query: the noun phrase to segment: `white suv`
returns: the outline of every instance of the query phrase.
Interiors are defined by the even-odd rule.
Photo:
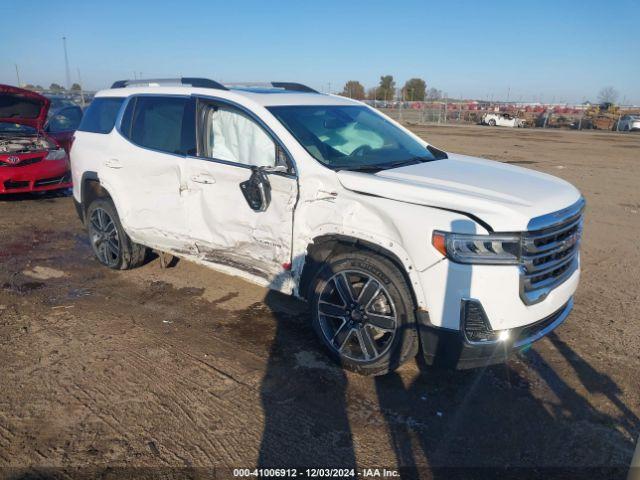
[[[120,81],[96,95],[75,136],[71,152],[75,202],[99,261],[112,269],[126,269],[141,265],[149,248],[179,256],[307,300],[314,329],[333,357],[347,368],[369,375],[389,372],[417,354],[420,342],[425,361],[464,368],[504,361],[509,352],[529,345],[558,326],[568,315],[579,279],[579,241],[584,201],[579,191],[567,182],[545,174],[497,162],[443,152],[365,104],[339,96],[325,95],[299,84],[275,82],[267,86],[223,85],[208,79],[184,78],[176,80]]]

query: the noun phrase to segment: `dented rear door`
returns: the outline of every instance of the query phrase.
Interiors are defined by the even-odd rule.
[[[137,241],[146,245],[167,250],[182,249],[189,245],[187,221],[184,200],[181,194],[183,187],[183,172],[187,150],[195,148],[195,138],[192,99],[187,96],[140,95],[131,98],[126,106],[118,132],[114,137],[110,150],[111,154],[102,164],[100,176],[116,189],[118,212],[129,235]]]

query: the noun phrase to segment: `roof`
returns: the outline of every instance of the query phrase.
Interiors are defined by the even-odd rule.
[[[129,86],[114,88],[97,92],[96,97],[111,96],[115,97],[130,96],[136,94],[188,95],[195,94],[221,98],[230,100],[237,99],[249,99],[258,104],[264,106],[313,105],[360,105],[360,102],[341,96],[320,93],[313,91],[309,92],[270,87],[265,87],[260,84],[253,86],[233,83],[219,88],[208,88],[183,85],[158,84]]]
[[[341,96],[318,93],[280,92],[264,92],[251,90],[237,89],[231,89],[230,91],[242,96],[249,98],[264,106],[306,105],[356,105],[360,102]]]

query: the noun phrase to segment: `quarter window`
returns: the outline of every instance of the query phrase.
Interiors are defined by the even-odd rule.
[[[113,129],[117,115],[125,98],[111,97],[101,97],[93,100],[84,115],[77,130],[81,131],[95,133],[107,134]]]

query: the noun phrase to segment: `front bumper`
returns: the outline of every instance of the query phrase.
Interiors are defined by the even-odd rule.
[[[11,167],[0,167],[0,194],[25,193],[69,188],[72,186],[70,169],[67,160],[43,160],[31,165]]]
[[[424,360],[429,365],[458,369],[465,369],[481,367],[505,362],[512,353],[528,348],[531,344],[547,335],[563,323],[570,313],[573,307],[573,301],[571,297],[568,302],[559,309],[550,315],[530,324],[511,329],[507,340],[483,344],[469,342],[462,331],[436,327],[430,323],[429,316],[426,311],[418,311],[418,326]]]

